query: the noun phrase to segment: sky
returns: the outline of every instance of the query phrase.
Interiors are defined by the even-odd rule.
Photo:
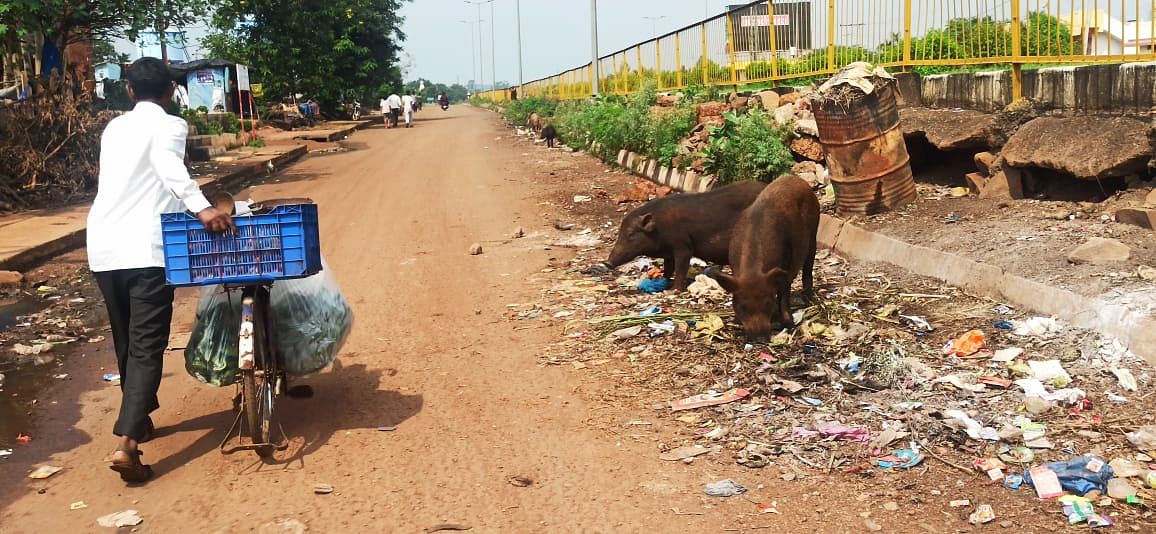
[[[475,76],[477,47],[476,25],[469,22],[478,18],[478,8],[461,0],[414,0],[400,10],[405,19],[403,29],[407,38],[402,47],[412,62],[407,78],[415,79],[419,77],[443,83],[466,83]],[[523,79],[528,82],[588,63],[591,58],[590,2],[586,0],[521,0],[521,20]],[[600,0],[598,6],[600,55],[606,55],[658,34],[666,33],[702,20],[705,14],[715,15],[723,12],[726,6],[744,2],[721,0]],[[490,3],[481,6],[484,77],[486,85],[490,85],[495,70],[498,81],[518,82],[517,30],[514,0],[494,0],[492,17]],[[496,65],[491,62],[490,24],[492,18],[494,26]],[[661,17],[652,21],[648,17]]]
[[[423,78],[445,83],[465,83],[474,78],[478,60],[476,24],[479,9],[463,0],[413,0],[401,9],[404,20],[407,79]],[[521,20],[523,81],[528,82],[587,64],[591,58],[590,0],[521,0]],[[745,5],[749,0],[598,0],[599,54],[607,55],[659,35],[671,32],[724,12],[727,5]],[[492,0],[493,16],[490,3],[481,4],[481,81],[491,85],[495,69],[497,80],[518,83],[517,29],[514,0]],[[902,32],[902,0],[837,0],[836,39],[839,44],[862,44],[873,47],[887,40],[893,32]],[[918,35],[929,27],[940,27],[949,19],[963,15],[1008,17],[1008,0],[926,0],[914,3],[913,32]],[[1118,18],[1122,9],[1128,19],[1135,18],[1136,0],[1046,0],[1022,0],[1020,9],[1067,13],[1082,6],[1109,10]],[[812,37],[815,43],[826,43],[825,0],[812,0]],[[491,17],[494,25],[494,51],[491,55]],[[1151,20],[1151,14],[1142,11],[1140,19]],[[498,58],[493,66],[492,55]]]

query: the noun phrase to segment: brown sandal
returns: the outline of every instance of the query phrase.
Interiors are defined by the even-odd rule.
[[[123,452],[129,457],[129,461],[113,461],[109,468],[119,473],[123,481],[131,483],[139,483],[147,481],[153,477],[154,473],[150,465],[145,465],[140,461],[140,457],[143,453],[139,450],[133,451],[119,450],[115,452]]]

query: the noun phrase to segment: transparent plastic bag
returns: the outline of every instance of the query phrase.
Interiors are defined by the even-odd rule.
[[[280,355],[282,369],[291,375],[300,376],[319,371],[334,362],[352,326],[352,311],[322,259],[323,271],[307,278],[279,281],[273,284],[270,297],[273,337]],[[196,322],[185,353],[186,371],[201,382],[220,387],[236,383],[238,375],[238,339],[241,311],[241,296],[239,291],[229,293],[218,285],[203,288],[197,309]]]
[[[274,338],[282,358],[282,367],[288,374],[297,376],[309,374],[321,370],[334,362],[352,327],[353,314],[335,279],[326,268],[322,259],[323,271],[307,278],[282,281],[274,283],[271,294]]]
[[[238,380],[238,341],[241,313],[241,298],[239,292],[231,294],[218,285],[203,287],[198,304],[194,328],[185,351],[185,368],[190,375],[204,383],[219,387],[231,385]]]

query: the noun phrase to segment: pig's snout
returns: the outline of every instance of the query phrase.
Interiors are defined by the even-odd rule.
[[[752,335],[746,335],[746,339],[749,343],[756,344],[761,344],[766,343],[770,341],[770,336],[766,334],[756,334]]]
[[[587,268],[584,272],[584,274],[599,275],[603,275],[609,273],[614,267],[608,263],[604,262],[602,263],[594,264]]]

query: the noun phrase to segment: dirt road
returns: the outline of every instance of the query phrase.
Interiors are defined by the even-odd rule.
[[[156,421],[163,436],[141,448],[160,476],[144,487],[126,487],[105,464],[115,442],[110,433],[118,401],[114,388],[100,381],[100,367],[113,364],[108,342],[68,364],[74,380],[54,391],[32,442],[1,466],[0,532],[84,532],[97,530],[96,517],[131,508],[145,518],[140,532],[254,532],[282,519],[299,519],[313,532],[416,532],[445,522],[471,526],[474,532],[657,532],[704,531],[703,516],[673,514],[671,508],[702,509],[702,497],[672,488],[699,488],[704,475],[667,470],[653,460],[653,451],[590,429],[579,382],[558,368],[540,368],[538,358],[558,336],[551,328],[505,321],[506,304],[525,301],[538,291],[525,280],[569,252],[546,249],[540,239],[507,239],[519,224],[529,231],[548,225],[538,200],[544,186],[520,170],[518,153],[489,146],[503,133],[487,112],[457,107],[421,112],[416,129],[372,129],[357,133],[353,151],[306,159],[273,183],[255,188],[254,198],[309,196],[321,205],[323,253],[354,307],[356,325],[336,368],[308,379],[317,394],[309,400],[284,399],[279,405],[291,447],[267,465],[248,452],[222,456],[216,448],[232,418],[231,389],[203,386],[184,373],[182,350],[170,351]],[[180,292],[172,345],[183,348],[192,320],[196,292]],[[65,470],[40,483],[22,478],[30,466],[41,463],[63,466]],[[316,482],[334,485],[332,495],[314,495]],[[486,247],[481,257],[466,254],[474,241]],[[527,488],[510,484],[512,476],[533,480]],[[80,500],[88,507],[70,511],[70,504]]]

